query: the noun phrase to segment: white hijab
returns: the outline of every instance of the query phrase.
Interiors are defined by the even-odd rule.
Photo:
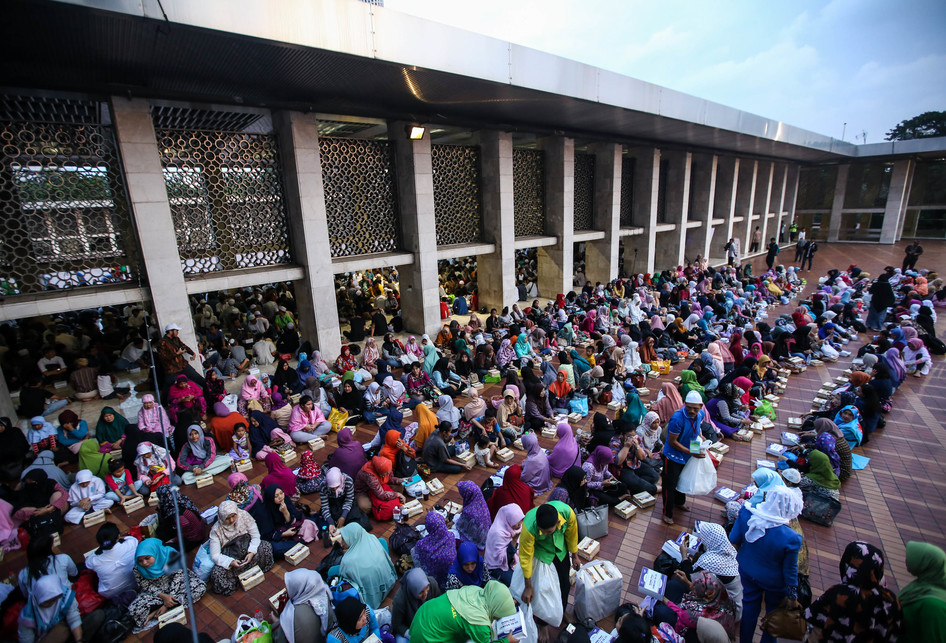
[[[749,519],[746,540],[751,543],[761,539],[769,528],[786,525],[800,514],[804,505],[800,489],[780,486],[767,490],[765,501],[755,506],[747,506],[748,511],[753,514]]]
[[[83,469],[76,474],[75,483],[69,488],[69,500],[71,504],[76,505],[83,499],[89,498],[93,500],[104,496],[106,491],[104,482],[98,478],[88,469]],[[79,483],[91,482],[90,486],[82,487]]]

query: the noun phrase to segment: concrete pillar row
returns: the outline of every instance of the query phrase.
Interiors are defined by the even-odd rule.
[[[618,277],[618,263],[622,169],[622,146],[611,143],[603,143],[595,146],[595,155],[596,161],[593,229],[605,232],[605,238],[586,243],[585,258],[585,272],[588,279],[594,282],[606,283]]]
[[[906,211],[909,199],[910,189],[915,168],[915,161],[911,159],[895,161],[888,192],[881,234],[880,243],[891,244],[896,242],[902,237]]]
[[[563,136],[554,136],[541,139],[540,144],[545,153],[546,183],[546,234],[557,237],[557,242],[553,245],[538,248],[538,287],[543,296],[553,299],[559,293],[567,293],[573,289],[574,267],[574,140]]]
[[[408,139],[406,122],[390,122],[388,128],[389,140],[393,141],[395,146],[398,191],[400,206],[403,247],[414,255],[414,262],[400,271],[401,308],[405,329],[415,333],[435,334],[440,328],[436,225],[431,150],[429,134],[418,140]]]
[[[718,155],[697,155],[692,158],[691,169],[691,190],[692,196],[689,206],[688,221],[701,221],[700,227],[688,229],[685,247],[685,260],[694,260],[697,255],[708,258],[713,235],[711,221],[714,216],[714,210],[717,175],[719,160]]]
[[[843,164],[838,167],[836,182],[830,215],[827,239],[829,243],[838,241],[840,232],[842,213],[846,196],[846,190],[851,164]],[[812,236],[810,231],[808,236]]]
[[[479,304],[489,309],[494,307],[500,310],[505,306],[510,306],[518,300],[515,277],[515,232],[513,170],[513,146],[511,132],[484,131],[479,134],[482,169],[483,219],[483,242],[496,244],[494,254],[477,256],[477,279]]]
[[[654,259],[654,270],[659,271],[674,268],[682,263],[685,251],[689,205],[692,158],[692,152],[663,152],[662,157],[669,161],[666,179],[665,195],[666,220],[659,223],[670,223],[676,226],[675,230],[656,233],[655,238]]]
[[[627,274],[644,273],[653,273],[655,266],[655,254],[658,207],[658,195],[661,152],[660,148],[630,148],[627,154],[635,159],[632,211],[632,226],[643,228],[643,234],[625,237],[624,254],[624,265]]]
[[[341,339],[333,275],[318,133],[318,120],[315,114],[284,111],[274,113],[274,125],[278,139],[285,182],[292,257],[305,269],[305,278],[293,283],[303,338],[311,340],[326,356],[340,353]]]
[[[117,142],[123,165],[128,196],[137,231],[155,317],[162,333],[165,326],[174,322],[181,327],[179,334],[182,341],[196,351],[197,343],[168,196],[148,100],[111,97],[111,111]]]

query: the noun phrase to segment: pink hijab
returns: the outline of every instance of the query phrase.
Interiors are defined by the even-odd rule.
[[[278,485],[287,496],[293,496],[297,493],[296,482],[296,478],[277,453],[268,453],[264,461],[268,471],[268,475],[263,478],[260,485],[263,490],[272,485]]]
[[[142,403],[154,403],[151,409],[147,409],[143,406],[139,409],[138,416],[138,428],[142,431],[157,433],[163,433],[170,435],[172,428],[167,414],[161,406],[156,403],[153,394],[146,394],[142,396]]]
[[[521,532],[521,525],[517,526],[524,518],[522,508],[513,502],[500,508],[487,534],[485,545],[484,562],[488,569],[498,569],[505,570],[512,569],[518,561],[518,554],[512,562],[507,559],[508,544],[517,541]]]
[[[558,441],[547,458],[551,475],[560,478],[566,470],[573,466],[578,466],[579,460],[579,446],[577,442],[573,431],[570,425],[566,422],[558,423],[557,432]]]
[[[248,375],[242,385],[240,396],[244,401],[258,400],[264,397],[268,397],[268,395],[265,388],[258,378],[252,375]]]

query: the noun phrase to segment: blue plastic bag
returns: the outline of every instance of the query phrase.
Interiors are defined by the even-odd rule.
[[[589,411],[588,408],[588,401],[586,396],[576,396],[569,401],[569,407],[572,413],[578,413],[583,417],[587,416]]]
[[[208,582],[214,564],[210,554],[210,546],[209,541],[199,547],[192,568],[193,572],[204,582]]]

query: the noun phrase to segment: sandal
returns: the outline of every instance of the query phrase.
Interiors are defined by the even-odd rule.
[[[662,519],[665,525],[674,525],[674,522],[672,518],[669,518],[663,515]]]

